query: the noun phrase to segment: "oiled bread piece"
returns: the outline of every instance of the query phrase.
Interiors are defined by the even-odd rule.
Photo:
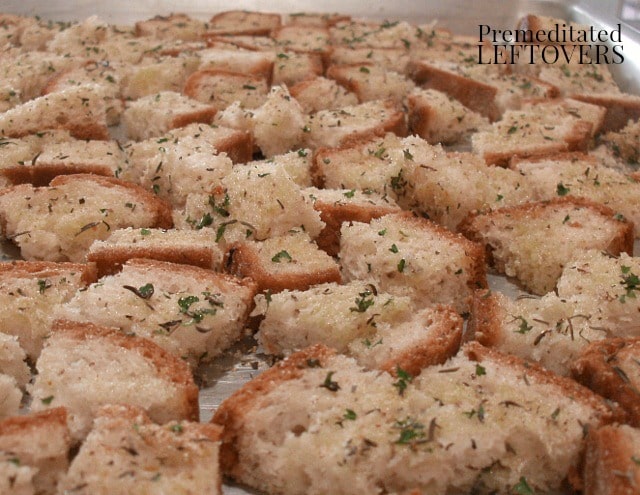
[[[460,313],[468,312],[470,299],[473,289],[486,287],[486,279],[483,250],[481,246],[426,219],[415,217],[409,213],[388,214],[365,224],[357,222],[343,224],[339,257],[345,281],[360,280],[372,283],[381,290],[396,295],[410,296],[417,308],[436,303],[450,304]]]
[[[267,291],[274,293],[287,289],[303,290],[311,286],[327,282],[340,282],[341,278],[339,265],[333,258],[319,248],[317,244],[304,231],[295,231],[285,235],[272,237],[261,242],[247,241],[235,243],[228,250],[224,265],[226,271],[239,277],[248,277],[256,282],[259,292]]]
[[[198,267],[152,260],[133,260],[128,261],[117,274],[105,277],[76,295],[58,311],[58,317],[80,322],[86,321],[107,327],[116,328],[126,334],[132,333],[150,340],[185,361],[194,364],[201,359],[211,360],[227,348],[240,337],[255,294],[255,284],[249,279],[240,279]]]
[[[173,420],[190,420],[197,421],[199,416],[198,391],[187,363],[165,351],[154,343],[144,338],[124,334],[116,330],[90,324],[59,320],[54,323],[51,333],[36,364],[38,374],[29,389],[32,398],[31,411],[41,411],[60,406],[66,407],[68,412],[68,423],[73,440],[81,440],[89,432],[93,418],[101,406],[114,403],[141,406],[154,421],[164,423]]]
[[[0,487],[8,490],[1,493],[14,494],[11,478],[18,473],[12,473],[9,464],[13,464],[16,471],[20,468],[31,471],[30,483],[23,483],[34,491],[30,493],[46,495],[54,495],[58,492],[56,488],[60,479],[68,469],[70,451],[72,444],[70,433],[67,424],[67,412],[65,408],[61,407],[21,416],[16,416],[0,421]],[[25,474],[21,473],[17,475],[18,480]]]
[[[635,427],[640,427],[640,398],[637,391],[640,386],[640,367],[638,363],[640,359],[640,337],[632,338],[610,338],[591,343],[573,364],[571,368],[572,374],[575,379],[595,392],[619,404],[626,413],[626,422]]]
[[[109,237],[103,241],[95,241],[91,246],[87,257],[88,261],[95,263],[99,276],[111,275],[119,271],[124,263],[129,260],[135,258],[149,259],[196,266],[220,271],[223,255],[223,251],[215,241],[216,235],[212,229],[204,228],[200,230],[192,230],[132,228],[126,228],[113,231]]]
[[[633,495],[637,493],[640,482],[640,466],[638,462],[640,450],[640,430],[627,425],[609,425],[596,429],[590,429],[588,434],[586,451],[583,472],[584,485],[583,490],[584,495]]]
[[[91,84],[79,85],[39,97],[17,106],[0,114],[0,136],[19,137],[49,129],[62,129],[67,130],[75,137],[79,139],[88,139],[105,140],[109,139],[106,117],[106,108],[104,100],[104,92],[99,85]]]
[[[22,348],[17,337],[6,333],[0,332],[0,373],[13,377],[16,381],[17,385],[23,388],[31,378],[31,372],[26,362],[26,353]]]
[[[291,95],[300,103],[305,113],[310,113],[317,112],[321,110],[337,110],[343,107],[358,104],[358,99],[356,95],[338,84],[333,80],[320,76],[314,78],[306,79],[296,84],[290,88]]]
[[[242,34],[264,36],[268,36],[272,30],[280,26],[282,22],[280,14],[264,12],[253,12],[241,10],[230,10],[215,14],[208,23],[209,27],[206,34]]]
[[[224,402],[211,421],[224,426],[221,460],[223,472],[239,482],[272,494],[373,493],[404,493],[413,490],[422,493],[508,493],[515,485],[526,483],[534,492],[547,493],[559,489],[572,468],[576,468],[583,449],[583,426],[596,427],[612,420],[605,401],[575,382],[474,344],[469,344],[446,364],[427,368],[418,377],[397,379],[386,373],[363,371],[353,360],[318,345],[295,354],[254,379]]]
[[[606,145],[616,157],[631,165],[640,163],[640,146],[638,146],[638,140],[640,140],[640,121],[629,121],[625,126],[617,132],[608,132],[600,137],[600,141]]]
[[[581,153],[564,153],[545,157],[526,159],[514,159],[511,163],[511,168],[525,175],[533,197],[538,200],[551,199],[557,197],[560,192],[573,196],[588,198],[606,205],[619,214],[633,222],[634,226],[634,235],[640,238],[640,184],[633,176],[599,164],[595,157]]]
[[[196,41],[200,40],[206,29],[206,23],[200,20],[194,18],[184,13],[172,13],[171,15],[165,16],[158,15],[135,23],[135,32],[136,36],[147,36],[155,39],[164,40],[173,40]]]
[[[95,266],[87,264],[24,261],[0,262],[0,305],[4,308],[0,315],[0,332],[17,337],[19,344],[31,361],[36,360],[45,341],[54,318],[53,314],[58,306],[71,299],[77,291],[84,288],[96,279]]]
[[[127,227],[153,227],[168,228],[172,226],[171,211],[169,205],[139,186],[116,179],[86,174],[76,174],[56,177],[49,186],[36,188],[27,184],[15,186],[0,191],[0,219],[5,237],[14,241],[20,248],[22,256],[28,260],[68,261],[82,261],[94,239],[105,239],[113,229]]]
[[[304,291],[286,291],[271,295],[268,303],[265,296],[258,296],[258,312],[264,315],[257,338],[267,352],[274,354],[289,354],[313,344],[321,343],[356,358],[359,364],[369,369],[381,369],[395,374],[398,368],[415,376],[426,366],[443,363],[458,350],[462,332],[462,320],[451,307],[443,306],[422,309],[417,313],[413,311],[410,299],[406,297],[395,297],[387,293],[378,292],[375,286],[361,282],[352,282],[343,286],[334,283],[318,285]]]
[[[590,249],[601,249],[615,256],[623,252],[633,253],[633,224],[615,216],[615,211],[605,206],[586,199],[567,196],[543,202],[534,202],[471,215],[458,227],[469,238],[484,244],[490,261],[497,271],[516,278],[522,285],[533,293],[541,295],[553,290],[564,266],[581,252]]]
[[[401,104],[408,94],[412,92],[416,87],[412,80],[401,74],[381,67],[369,62],[344,65],[331,65],[326,72],[326,77],[334,80],[349,91],[356,94],[360,103],[375,100],[390,100]]]
[[[97,412],[93,427],[72,463],[60,486],[59,492],[89,495],[140,495],[148,493],[169,493],[177,495],[217,495],[221,493],[221,479],[218,463],[221,429],[215,425],[181,421],[174,421],[161,425],[155,424],[140,407],[121,405],[106,405]]]

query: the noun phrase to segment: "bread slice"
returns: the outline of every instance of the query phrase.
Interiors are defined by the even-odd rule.
[[[392,213],[398,213],[402,210],[391,198],[369,191],[365,192],[353,189],[327,189],[307,188],[303,191],[312,201],[315,209],[320,212],[320,217],[325,226],[316,240],[318,246],[332,256],[338,255],[340,247],[340,231],[343,223],[355,221],[367,223],[373,219]]]
[[[577,94],[572,97],[577,100],[606,108],[602,130],[604,132],[615,132],[625,127],[629,121],[638,121],[640,118],[640,96],[623,93],[603,94]]]
[[[242,73],[222,70],[204,69],[195,72],[186,80],[183,91],[185,95],[193,99],[213,106],[221,111],[235,101],[239,101],[244,108],[256,108],[263,104],[269,91],[269,85],[266,78]]]
[[[407,184],[403,200],[407,206],[419,215],[423,215],[453,231],[457,231],[460,224],[470,212],[515,205],[534,199],[527,179],[517,172],[487,165],[481,158],[474,154],[463,152],[446,152],[440,147],[433,147],[420,155],[416,153],[413,160],[406,162],[402,177]]]
[[[526,178],[534,198],[541,200],[551,199],[561,194],[568,194],[572,196],[588,198],[603,204],[611,208],[619,215],[626,218],[634,224],[634,233],[635,237],[640,237],[640,183],[631,176],[606,166],[600,165],[595,157],[580,153],[570,153],[526,159],[513,159],[510,166]]]
[[[323,60],[320,54],[310,53],[299,53],[283,50],[277,52],[272,74],[272,84],[284,85],[291,87],[300,82],[322,76],[324,72]]]
[[[548,201],[528,203],[516,206],[501,208],[488,212],[469,216],[459,227],[460,231],[470,238],[485,245],[489,262],[499,272],[515,278],[529,291],[541,295],[554,289],[564,266],[581,252],[590,249],[601,249],[614,256],[624,252],[633,253],[633,224],[616,216],[614,211],[605,206],[586,199],[567,196]],[[538,256],[541,251],[545,256]]]
[[[0,396],[4,398],[1,404],[0,402],[0,419],[13,416],[19,414],[19,410],[21,406],[23,395],[14,377],[0,372]]]
[[[57,176],[48,187],[35,188],[27,184],[19,185],[0,191],[0,219],[5,237],[10,239],[20,247],[21,255],[27,260],[70,261],[82,261],[94,239],[105,239],[111,230],[126,227],[153,227],[168,228],[172,226],[171,213],[168,204],[138,186],[112,178],[83,174]]]
[[[214,143],[209,142],[209,133],[191,136],[192,130],[183,136],[171,133],[159,138],[151,138],[129,145],[126,150],[128,160],[127,167],[120,175],[123,179],[138,183],[146,190],[176,207],[183,207],[189,194],[199,192],[207,192],[220,185],[222,178],[231,171],[232,161],[227,155],[218,153]],[[206,124],[191,124],[208,127]]]
[[[198,41],[204,34],[206,30],[206,23],[183,13],[173,13],[167,16],[158,15],[142,21],[135,22],[135,32],[136,36],[146,36],[160,40],[173,40]]]
[[[374,219],[368,224],[356,222],[343,224],[339,258],[345,281],[360,280],[374,284],[381,290],[396,295],[410,296],[417,307],[440,303],[452,305],[458,313],[468,312],[472,290],[487,286],[483,251],[481,246],[428,220],[413,216],[409,213],[397,213]]]
[[[355,281],[345,285],[322,284],[303,291],[286,291],[268,296],[258,296],[256,313],[265,315],[256,338],[269,354],[286,355],[314,344],[321,343],[354,357],[359,364],[369,369],[380,369],[396,375],[398,368],[414,376],[427,366],[443,363],[458,351],[462,333],[462,319],[448,305],[422,309],[414,314],[410,299],[380,292],[373,285]]]
[[[112,275],[121,270],[123,264],[129,260],[134,258],[155,260],[195,266],[220,271],[223,256],[223,252],[215,241],[216,233],[212,229],[204,228],[200,230],[152,229],[143,228],[139,229],[126,228],[113,231],[108,238],[102,241],[95,241],[91,246],[86,260],[95,263],[99,276]]]
[[[427,368],[418,377],[397,379],[385,373],[364,371],[351,359],[337,355],[324,347],[316,346],[295,354],[250,382],[223,403],[214,416],[213,422],[224,426],[221,460],[223,472],[240,482],[256,489],[278,494],[371,493],[381,490],[391,493],[427,492],[432,493],[507,493],[518,485],[543,493],[559,490],[571,469],[575,469],[583,450],[584,425],[597,426],[611,421],[612,416],[603,400],[571,380],[558,377],[535,366],[526,366],[518,360],[476,345],[468,345],[454,358],[443,365]]]
[[[26,354],[20,345],[18,339],[15,335],[11,335],[4,333],[0,333],[0,373],[13,377],[16,381],[19,387],[23,388],[29,381],[31,377],[31,372],[26,362]]]
[[[96,280],[95,266],[88,264],[62,263],[25,261],[0,262],[0,303],[4,309],[0,314],[0,332],[17,338],[20,348],[24,350],[30,361],[35,362],[47,337],[56,307],[72,298],[74,294]],[[27,376],[23,369],[16,377],[20,377],[18,381],[22,384]]]
[[[290,88],[291,95],[301,104],[302,108],[305,113],[312,113],[324,110],[337,110],[346,106],[350,106],[358,104],[358,97],[353,93],[338,85],[334,80],[323,77],[317,77],[299,82]]]
[[[359,105],[343,107],[339,110],[323,110],[310,115],[304,128],[304,144],[313,149],[321,147],[339,147],[353,140],[376,136],[381,136],[388,132],[392,132],[399,136],[404,136],[408,133],[404,114],[393,101],[388,100],[384,101],[369,101]]]
[[[341,21],[330,27],[331,44],[338,46],[377,48],[401,48],[409,51],[409,49],[427,42],[428,32],[406,21],[381,21],[358,19]]]
[[[264,51],[258,51],[237,47],[227,43],[224,48],[208,48],[198,51],[197,55],[200,61],[199,70],[205,70],[224,71],[244,74],[248,76],[252,76],[266,81],[267,85],[270,83],[273,71],[275,55],[272,50]]]
[[[0,115],[0,135],[8,137],[19,137],[49,129],[62,129],[67,130],[75,137],[79,139],[88,139],[105,140],[109,139],[106,117],[106,107],[104,99],[104,93],[100,86],[93,84],[87,84],[68,88],[60,91],[36,98],[6,111]]]
[[[260,292],[276,293],[286,289],[291,290],[304,290],[313,285],[329,282],[341,282],[340,267],[333,258],[323,251],[312,241],[307,233],[300,231],[285,235],[271,237],[261,242],[249,241],[239,242],[232,245],[227,252],[225,260],[225,270],[239,277],[248,277],[255,281]]]
[[[445,93],[431,89],[417,89],[407,96],[408,114],[408,120],[410,131],[432,144],[440,143],[450,145],[468,139],[471,133],[481,130],[485,130],[489,125],[489,119],[466,107],[461,103]]]
[[[224,153],[230,158],[233,163],[245,163],[251,160],[253,156],[253,140],[252,135],[248,132],[217,125],[210,125],[198,123],[194,123],[177,129],[170,130],[165,137],[169,140],[173,140],[188,137],[192,137],[198,139],[202,139],[211,144],[216,149],[219,154]]]
[[[222,186],[217,188],[211,195],[203,194],[192,194],[188,197],[185,209],[179,222],[181,226],[198,230],[207,226],[215,229],[217,241],[228,243],[251,238],[260,241],[272,237],[286,234],[292,229],[303,229],[314,240],[324,227],[319,214],[297,184],[291,178],[281,163],[262,163],[256,162],[250,165],[235,166],[230,173],[222,181]]]
[[[265,166],[275,168],[282,166],[285,171],[293,181],[294,183],[302,188],[310,187],[313,183],[311,171],[313,164],[313,152],[309,149],[298,149],[297,151],[293,151],[273,156],[267,159],[253,161],[246,164],[251,166],[254,165]]]
[[[583,471],[584,483],[583,494],[588,495],[631,495],[637,491],[637,487],[640,482],[640,469],[637,461],[640,448],[640,430],[627,425],[608,425],[597,429],[589,430]]]
[[[116,493],[156,492],[160,490],[169,493],[194,493],[210,495],[221,495],[221,477],[218,467],[218,459],[221,431],[216,425],[195,423],[186,421],[174,421],[161,425],[154,424],[141,407],[109,405],[103,407],[97,412],[93,427],[72,463],[59,490],[88,495],[104,495]],[[101,459],[97,466],[96,459]]]
[[[181,93],[188,77],[198,69],[200,60],[196,55],[187,52],[172,56],[149,56],[144,58],[137,64],[128,66],[123,76],[121,84],[123,98],[127,100],[134,100],[164,92]]]
[[[575,379],[590,389],[606,398],[616,402],[624,409],[627,417],[625,422],[637,428],[640,424],[640,401],[638,397],[638,388],[640,384],[640,375],[637,370],[640,357],[640,337],[632,338],[610,338],[591,343],[574,362],[571,367],[572,374]]]
[[[65,474],[69,464],[69,458],[72,445],[70,434],[67,424],[67,412],[65,408],[54,408],[42,412],[8,418],[0,422],[0,454],[5,462],[9,462],[18,467],[29,468],[33,470],[33,476],[31,482],[33,493],[49,495],[55,495],[60,478]],[[0,488],[5,482],[11,487],[11,479],[0,475]],[[5,493],[15,493],[13,490]]]
[[[299,23],[297,24],[286,24],[275,29],[270,33],[277,45],[290,52],[319,54],[325,61],[331,51],[329,29],[325,26],[311,25]]]
[[[47,186],[57,175],[82,174],[92,174],[115,177],[124,168],[125,156],[117,141],[99,141],[69,140],[61,143],[44,144],[39,152],[30,160],[22,160],[16,164],[3,168],[2,173],[11,183],[16,184],[30,183],[36,186]]]
[[[506,165],[512,157],[532,157],[566,151],[586,151],[593,136],[601,128],[605,112],[605,108],[569,99],[559,101],[541,102],[526,106],[521,110],[505,112],[501,121],[494,123],[490,129],[476,133],[472,137],[473,150],[484,157],[488,164]]]
[[[405,99],[407,94],[412,92],[415,88],[415,84],[409,79],[403,75],[368,62],[337,66],[333,65],[328,68],[326,72],[327,77],[336,81],[348,90],[356,94],[360,103],[375,100],[391,100],[400,105]]]
[[[229,10],[215,14],[210,20],[208,29],[206,35],[227,35],[240,34],[245,35],[268,36],[272,30],[280,26],[282,22],[280,14],[254,11]]]
[[[56,312],[59,318],[81,322],[90,322],[106,327],[116,328],[126,334],[134,334],[149,340],[190,364],[196,364],[201,360],[211,360],[233,344],[242,334],[256,290],[256,284],[248,279],[240,279],[197,267],[153,260],[133,259],[125,263],[119,273],[105,277],[78,294]],[[114,306],[120,309],[114,313]]]
[[[122,117],[128,137],[135,140],[141,140],[162,135],[171,129],[184,126],[195,122],[210,123],[218,110],[213,106],[204,104],[174,92],[165,91],[152,95],[145,96],[129,104]]]
[[[143,408],[155,422],[164,423],[174,420],[198,421],[198,391],[187,363],[165,351],[152,341],[88,323],[80,323],[58,320],[53,325],[51,334],[38,360],[36,380],[29,388],[32,399],[31,410],[37,412],[63,406],[67,408],[69,429],[74,440],[81,440],[89,432],[93,418],[102,405],[111,404],[137,405]]]

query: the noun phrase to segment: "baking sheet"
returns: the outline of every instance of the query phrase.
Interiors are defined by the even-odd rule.
[[[458,0],[444,1],[397,0],[393,3],[386,0],[351,1],[333,0],[319,3],[306,0],[236,1],[232,5],[218,0],[177,0],[172,2],[148,0],[137,1],[115,0],[105,2],[50,0],[46,2],[35,0],[1,0],[0,12],[39,16],[46,19],[70,21],[97,15],[109,23],[128,24],[160,14],[165,15],[174,12],[184,12],[198,18],[209,19],[216,11],[232,9],[260,10],[284,13],[307,12],[335,12],[374,19],[404,20],[418,24],[438,20],[439,24],[458,34],[477,36],[479,24],[488,24],[499,29],[512,28],[522,15],[532,13],[557,17],[610,30],[615,28],[617,23],[621,22],[625,60],[623,64],[611,67],[614,77],[623,90],[640,94],[640,32],[636,28],[640,23],[640,7],[635,18],[632,8],[636,1],[610,1],[586,0],[581,2],[561,1],[517,1],[507,2],[495,0],[471,2]],[[199,370],[201,421],[208,422],[223,400],[270,365],[271,360],[259,352],[252,337],[248,335],[221,358]],[[502,276],[488,275],[490,287],[515,298],[521,292],[518,287]],[[4,260],[18,258],[18,253],[15,247],[6,243],[0,246],[0,257]],[[222,491],[227,495],[242,495],[258,493],[241,487],[225,484]],[[635,243],[635,255],[639,254],[639,242]],[[629,22],[620,19],[624,14]]]

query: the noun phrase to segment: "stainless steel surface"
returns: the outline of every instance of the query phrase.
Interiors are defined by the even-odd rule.
[[[156,0],[113,0],[106,2],[51,0],[46,2],[38,0],[0,0],[0,12],[33,15],[55,20],[78,20],[95,14],[108,22],[126,24],[158,14],[168,14],[172,12],[184,12],[207,20],[215,11],[233,9],[262,10],[285,13],[305,11],[346,13],[356,17],[380,19],[406,20],[418,24],[436,20],[456,33],[477,36],[479,24],[488,24],[500,29],[512,28],[522,15],[532,13],[557,17],[610,30],[621,22],[625,60],[623,64],[611,67],[615,78],[624,90],[640,94],[640,33],[635,26],[640,26],[640,0],[606,1],[595,0],[573,1],[544,1],[524,0],[508,2],[500,0],[488,0],[472,2],[459,0],[446,1],[395,0],[373,0],[354,2],[331,0],[319,3],[308,0],[238,0],[232,4],[218,0],[176,0],[171,2]],[[248,336],[228,353],[212,364],[200,370],[201,385],[200,404],[202,421],[208,421],[223,400],[269,365],[268,360],[257,352],[252,337]],[[500,276],[489,276],[491,288],[515,296],[520,292],[514,284]],[[243,495],[254,493],[237,486],[225,485],[223,490],[226,495]],[[1,259],[14,259],[18,255],[14,247],[4,245],[0,251]]]

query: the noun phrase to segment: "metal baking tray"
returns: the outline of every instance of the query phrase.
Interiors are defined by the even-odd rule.
[[[605,29],[609,31],[621,24],[624,64],[610,66],[615,79],[624,91],[640,95],[640,0],[602,0],[564,1],[516,0],[508,2],[501,0],[466,1],[460,0],[442,1],[398,0],[391,2],[384,0],[351,1],[329,0],[318,3],[310,0],[238,0],[230,4],[221,0],[174,0],[170,2],[159,0],[113,0],[106,2],[55,0],[0,0],[0,12],[36,16],[46,19],[66,21],[80,20],[95,14],[109,23],[128,24],[157,15],[165,15],[176,12],[183,12],[202,19],[208,19],[217,11],[236,9],[258,10],[283,13],[308,12],[331,12],[347,14],[357,18],[384,20],[404,20],[417,24],[427,23],[437,20],[438,24],[460,34],[478,37],[480,24],[487,24],[498,29],[512,29],[519,18],[528,13],[552,16]],[[270,360],[260,353],[251,335],[247,334],[245,338],[217,360],[199,371],[201,421],[208,422],[223,400],[270,365]],[[490,286],[515,298],[520,292],[518,288],[502,276],[489,275]],[[239,486],[225,484],[222,492],[227,495],[244,495],[258,493]],[[4,260],[17,258],[17,250],[12,246],[0,246],[0,255]],[[639,254],[640,244],[636,241],[635,254]]]

